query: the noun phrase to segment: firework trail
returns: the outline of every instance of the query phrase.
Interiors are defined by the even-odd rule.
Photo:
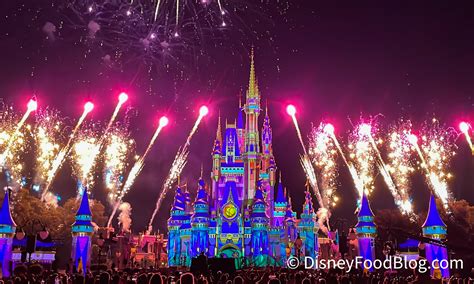
[[[309,144],[309,149],[308,151],[313,163],[319,171],[319,179],[321,183],[323,200],[328,207],[335,206],[338,199],[338,197],[334,195],[337,187],[337,179],[338,175],[337,166],[337,149],[336,145],[331,137],[331,134],[324,130],[328,124],[321,123],[318,128],[314,127],[310,135]],[[326,214],[321,214],[322,215],[328,215]]]
[[[88,127],[84,127],[83,130],[78,133],[76,137],[76,142],[72,145],[71,157],[74,175],[76,176],[78,183],[78,189],[77,196],[80,197],[85,189],[90,191],[94,184],[94,169],[96,165],[96,156],[100,148],[100,141],[98,131],[95,130],[93,126]]]
[[[54,160],[52,166],[48,172],[44,190],[43,191],[41,199],[44,200],[54,179],[58,171],[62,165],[66,157],[69,152],[76,135],[82,124],[89,113],[93,110],[94,106],[92,102],[87,102],[84,106],[84,110],[81,116],[77,122],[71,134],[67,143],[61,150]]]
[[[110,227],[113,219],[117,211],[117,210],[121,203],[124,196],[130,189],[143,168],[146,157],[154,144],[158,136],[161,131],[168,123],[168,119],[164,116],[160,118],[159,124],[146,149],[143,155],[137,159],[135,163],[129,173],[120,192],[118,193],[118,197],[116,201],[115,200],[115,205],[111,214],[108,221],[107,226]]]
[[[8,184],[12,183],[17,184],[21,182],[21,177],[24,164],[23,154],[28,151],[27,138],[31,129],[29,125],[18,130],[18,118],[11,107],[4,106],[0,111],[0,151],[5,154],[3,166],[0,167],[4,173]],[[14,134],[16,137],[14,143],[9,142]],[[7,151],[7,146],[10,149]]]
[[[412,214],[413,210],[409,191],[411,186],[409,177],[413,174],[414,170],[413,164],[411,158],[412,152],[412,145],[408,138],[411,132],[412,125],[410,121],[399,120],[399,123],[393,126],[388,138],[388,147],[387,156],[388,158],[387,169],[397,186],[399,196],[401,200],[396,201],[397,205],[401,210],[402,213],[407,214]]]
[[[334,130],[335,130],[333,125],[328,123],[324,127],[323,131],[329,135],[333,141],[335,146],[343,160],[349,171],[354,182],[355,188],[356,188],[356,192],[358,195],[358,199],[359,201],[362,197],[362,193],[364,192],[364,187],[360,179],[356,169],[354,165],[346,158],[341,146],[335,134]]]
[[[454,142],[457,135],[453,129],[442,127],[437,119],[432,119],[432,122],[426,122],[423,127],[421,133],[421,142],[419,142],[417,137],[412,134],[409,137],[410,141],[415,148],[421,161],[421,168],[424,169],[428,183],[436,196],[442,201],[444,207],[448,210],[448,202],[451,197],[448,188],[448,180],[453,176],[446,171],[450,161],[455,154],[455,150],[456,146]]]
[[[207,107],[202,105],[199,111],[199,115],[193,126],[193,127],[187,138],[185,145],[185,147],[188,147],[192,138],[197,130],[203,117],[207,115],[209,111]]]
[[[37,103],[36,98],[31,98],[33,99],[30,99],[27,105],[27,109],[20,121],[17,124],[15,129],[11,135],[9,135],[9,139],[7,141],[5,149],[1,155],[0,156],[0,165],[3,169],[6,165],[6,162],[7,158],[10,154],[11,149],[18,136],[20,135],[20,131],[28,118],[31,112],[36,111],[37,109]]]
[[[298,138],[303,149],[304,155],[307,155],[307,152],[306,147],[303,141],[303,140],[296,116],[296,110],[295,106],[291,105],[288,105],[286,110],[287,110],[288,115],[291,117],[297,133]]]
[[[360,123],[350,135],[348,148],[350,152],[350,157],[354,166],[355,170],[358,174],[359,189],[359,197],[361,198],[364,192],[367,196],[374,190],[374,170],[376,163],[376,154],[374,148],[372,147],[368,133],[371,131],[371,124]]]
[[[156,205],[149,222],[148,228],[152,228],[153,221],[161,206],[162,202],[173,185],[177,180],[185,166],[187,162],[187,158],[189,153],[185,146],[184,148],[179,150],[173,162],[167,177],[164,184],[160,195],[156,203]]]
[[[320,207],[324,208],[326,207],[324,203],[319,189],[316,175],[315,170],[311,162],[306,149],[296,117],[296,107],[291,104],[287,106],[287,113],[291,117],[297,133],[298,138],[303,149],[303,155],[300,155],[300,162],[304,171],[313,191],[313,193],[316,197],[318,201]]]
[[[105,143],[104,162],[104,183],[109,193],[108,198],[111,205],[114,205],[118,197],[119,190],[123,184],[123,175],[128,165],[129,159],[135,145],[134,139],[129,138],[129,134],[124,128],[116,127],[108,133]]]
[[[203,117],[207,115],[210,112],[206,106],[201,106],[198,117],[194,124],[194,125],[187,138],[186,142],[183,147],[178,150],[167,177],[163,185],[162,190],[158,199],[154,210],[150,219],[148,228],[152,228],[153,221],[161,206],[162,201],[166,196],[169,190],[179,177],[187,162],[187,158],[189,153],[188,148],[190,144],[192,138],[197,130],[200,123]]]
[[[63,137],[64,127],[63,121],[60,117],[58,112],[45,110],[46,111],[41,111],[37,114],[36,127],[34,131],[34,136],[36,144],[36,171],[34,183],[34,189],[40,190],[41,186],[47,178],[48,172],[52,166],[55,158],[59,153],[61,146],[60,144]]]
[[[470,147],[472,155],[474,155],[474,146],[473,146],[471,138],[469,132],[471,128],[471,126],[469,123],[465,122],[461,122],[459,125],[459,128],[460,130],[464,135],[467,142]]]

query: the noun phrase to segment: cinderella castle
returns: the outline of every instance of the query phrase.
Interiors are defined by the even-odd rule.
[[[226,123],[223,133],[219,117],[216,137],[212,151],[213,162],[210,185],[206,185],[202,177],[199,181],[196,200],[192,203],[188,192],[178,186],[168,222],[169,237],[168,242],[168,266],[190,266],[192,258],[204,253],[209,257],[233,258],[245,261],[253,266],[284,265],[288,256],[298,254],[316,257],[318,250],[318,225],[310,194],[307,190],[301,219],[297,220],[291,205],[291,200],[281,182],[276,182],[276,172],[277,168],[272,149],[272,131],[267,110],[265,110],[261,134],[259,130],[259,118],[262,113],[261,98],[255,73],[253,51],[251,57],[249,83],[244,105],[239,104],[237,119],[234,123]]]

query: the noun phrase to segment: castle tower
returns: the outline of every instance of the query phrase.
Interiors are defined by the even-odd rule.
[[[16,225],[11,215],[9,199],[10,189],[7,189],[5,192],[4,198],[2,206],[0,210],[0,258],[2,273],[3,277],[9,277],[12,258],[12,242],[14,234],[16,229]]]
[[[284,226],[285,216],[288,204],[286,199],[286,195],[283,189],[282,181],[281,180],[281,175],[280,178],[278,186],[277,195],[274,204],[273,221],[271,225],[275,227]]]
[[[207,193],[205,189],[205,184],[201,177],[198,183],[199,187],[195,202],[194,203],[194,213],[192,216],[192,235],[191,239],[192,249],[193,256],[198,256],[201,252],[208,253],[209,245],[209,235],[208,231],[209,225],[209,210],[208,197]]]
[[[86,188],[83,192],[81,202],[78,210],[76,214],[75,222],[72,226],[72,234],[73,238],[72,243],[72,258],[77,271],[85,275],[90,267],[91,239],[93,232],[92,218],[92,214],[90,209],[88,197],[88,192]]]
[[[183,223],[183,221],[186,217],[185,206],[186,208],[185,198],[183,193],[180,187],[178,185],[176,192],[174,201],[170,216],[168,220],[168,242],[167,246],[168,256],[168,266],[176,266],[180,265],[181,255],[181,243],[180,228]]]
[[[375,247],[374,240],[377,234],[376,227],[374,221],[374,215],[370,207],[367,197],[364,192],[362,197],[360,209],[358,215],[358,223],[355,225],[358,239],[359,255],[365,260],[369,260],[373,262],[375,259]],[[370,267],[369,271],[373,271],[373,267]]]
[[[304,251],[303,255],[312,257],[314,260],[318,254],[318,231],[319,229],[314,210],[312,202],[312,197],[307,186],[305,194],[305,202],[303,206],[303,211],[301,215],[301,219],[298,225],[298,229],[301,239],[303,242],[303,247]]]
[[[445,224],[442,220],[438,211],[435,198],[433,193],[430,198],[428,213],[425,221],[422,227],[423,236],[432,239],[442,241],[446,240],[447,232],[447,228]],[[426,243],[425,245],[426,257],[429,263],[433,263],[436,259],[438,262],[438,267],[440,261],[446,262],[448,259],[448,255],[447,248],[436,244]],[[435,268],[434,265],[431,265],[431,275],[433,275],[437,269],[439,269],[443,278],[449,278],[449,269]]]
[[[214,140],[214,146],[212,150],[212,171],[211,175],[212,181],[213,183],[218,183],[221,173],[221,156],[222,152],[221,151],[222,140],[221,119],[220,114],[219,117],[217,124],[216,140]],[[211,197],[214,201],[216,197],[216,195],[215,197],[216,192],[213,189]],[[212,188],[216,188],[216,184],[213,184]]]
[[[275,162],[273,154],[272,143],[272,130],[270,124],[270,119],[268,115],[268,109],[266,106],[265,116],[262,129],[262,153],[260,159],[260,170],[259,177],[262,182],[262,188],[264,195],[265,201],[267,205],[267,214],[271,219],[271,223],[273,223],[274,198],[275,175],[276,167]]]
[[[248,199],[247,204],[252,205],[252,199],[255,195],[256,185],[259,178],[259,166],[260,147],[258,125],[258,118],[260,111],[260,96],[255,76],[254,59],[253,49],[252,48],[251,57],[249,85],[246,95],[246,102],[244,106],[244,110],[246,115],[245,140],[245,149],[243,156],[245,164],[244,183],[244,187],[246,190],[246,199]]]
[[[238,141],[240,149],[240,152],[244,152],[245,140],[245,125],[243,115],[244,117],[244,108],[243,110],[241,99],[241,95],[239,95],[239,108],[238,112],[236,125]]]
[[[268,217],[265,211],[266,208],[262,190],[259,186],[255,192],[255,196],[253,200],[252,212],[250,217],[251,221],[252,235],[251,248],[255,266],[265,266],[269,264],[268,253]]]
[[[281,266],[285,265],[287,257],[286,256],[286,248],[287,246],[285,241],[281,241],[287,239],[287,235],[285,223],[285,217],[288,203],[286,199],[286,192],[284,192],[282,183],[280,177],[280,181],[278,185],[277,195],[273,207],[273,217],[270,223],[271,224],[270,231],[270,249],[271,247],[270,255],[278,261]]]

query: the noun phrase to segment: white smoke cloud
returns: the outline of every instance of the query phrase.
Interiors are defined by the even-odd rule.
[[[119,225],[121,225],[124,232],[130,232],[131,224],[132,223],[131,214],[132,208],[130,204],[126,202],[123,202],[119,207],[120,213],[118,217]]]
[[[54,41],[55,39],[55,32],[57,31],[56,27],[53,23],[49,22],[46,22],[42,29],[42,30],[46,35],[48,40]]]
[[[95,37],[96,33],[101,29],[100,24],[92,20],[88,23],[89,35],[89,36],[94,37]]]
[[[325,208],[319,208],[316,214],[317,214],[319,227],[327,236],[329,231],[329,230],[326,224],[329,226],[329,219],[331,216],[331,214],[329,210]]]

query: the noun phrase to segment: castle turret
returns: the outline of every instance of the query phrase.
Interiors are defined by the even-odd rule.
[[[433,239],[439,241],[445,241],[447,233],[447,228],[445,224],[441,218],[437,208],[435,196],[431,194],[428,212],[426,219],[422,227],[423,236],[427,238]],[[437,264],[439,266],[435,267],[437,265],[431,265],[431,273],[433,276],[436,272],[440,272],[443,278],[449,278],[449,269],[447,268],[443,269],[439,264],[441,261],[446,262],[448,259],[448,255],[447,248],[443,246],[430,243],[425,244],[426,257],[429,263]],[[442,267],[445,267],[444,262]]]
[[[179,230],[183,222],[186,217],[185,206],[186,208],[185,198],[180,187],[178,185],[176,192],[174,202],[171,211],[170,217],[168,220],[168,242],[167,246],[168,256],[168,266],[177,266],[180,264],[181,254],[181,238]]]
[[[239,96],[239,107],[238,112],[236,125],[238,141],[240,149],[240,152],[244,152],[245,140],[245,130],[244,115],[244,111],[241,100],[241,96]]]
[[[253,201],[251,216],[250,215],[252,230],[252,236],[251,247],[255,265],[258,266],[265,266],[269,264],[267,256],[268,254],[268,217],[266,214],[266,208],[263,193],[260,187],[258,187],[255,194]]]
[[[285,216],[287,208],[287,202],[281,179],[281,176],[279,181],[276,198],[274,203],[273,222],[273,226],[277,227],[280,226],[284,226]]]
[[[208,197],[207,193],[205,189],[205,183],[201,178],[198,183],[199,188],[194,205],[194,213],[192,216],[192,235],[191,240],[193,256],[198,256],[201,252],[208,253],[209,243],[209,236],[208,232],[209,224],[209,208]]]
[[[372,211],[367,197],[364,192],[361,200],[361,204],[360,209],[358,215],[358,223],[355,225],[358,239],[359,255],[361,257],[365,260],[372,262],[375,260],[375,247],[374,240],[377,234],[376,227],[374,220],[374,215]],[[369,267],[368,270],[372,271],[374,267]],[[365,266],[361,268],[366,269]]]
[[[220,170],[221,150],[222,141],[221,130],[221,124],[220,117],[219,115],[218,122],[217,131],[212,154],[213,161],[213,165],[211,179],[212,177],[213,181],[217,182],[220,176]]]
[[[10,191],[8,188],[5,192],[4,198],[2,206],[0,210],[0,257],[2,273],[3,277],[9,277],[11,272],[10,270],[12,258],[12,242],[14,234],[16,229],[16,225],[12,217],[10,209],[10,204],[9,199]]]
[[[244,109],[246,115],[245,142],[244,160],[246,165],[245,168],[245,173],[244,188],[246,188],[246,196],[249,205],[252,204],[251,199],[255,196],[256,185],[259,178],[259,163],[260,149],[258,125],[258,118],[260,111],[260,96],[256,79],[255,74],[253,50],[252,48],[251,58],[249,84],[246,96],[246,101]]]
[[[94,229],[92,223],[92,214],[90,208],[88,197],[88,190],[84,189],[82,196],[80,205],[78,210],[76,214],[75,222],[72,226],[72,234],[73,238],[72,245],[72,258],[77,271],[85,275],[90,267],[91,239]]]
[[[301,239],[303,243],[303,255],[309,256],[313,258],[313,259],[317,257],[318,253],[318,232],[319,228],[316,219],[316,215],[314,211],[311,194],[310,193],[308,183],[305,194],[305,202],[303,206],[303,211],[301,215],[301,219],[298,225],[298,229]]]

